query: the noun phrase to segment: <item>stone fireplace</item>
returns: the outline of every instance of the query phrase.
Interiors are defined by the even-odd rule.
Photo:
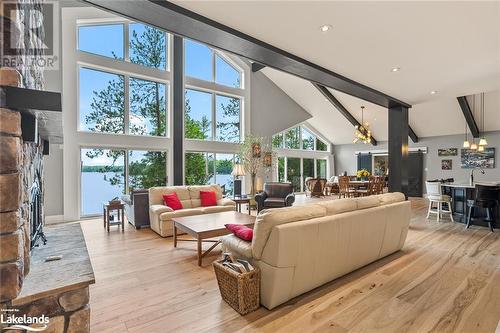
[[[44,91],[43,68],[22,65],[22,61],[17,61],[13,67],[0,67],[0,314],[2,319],[0,330],[12,326],[10,322],[3,322],[6,318],[48,316],[47,332],[89,332],[90,319],[89,298],[89,284],[94,283],[93,273],[82,232],[79,223],[44,229],[44,196],[43,157],[48,153],[49,143],[55,138],[62,140],[62,118],[60,102],[60,94]],[[42,46],[37,44],[43,42],[44,32],[40,27],[36,32],[38,38],[30,38],[10,22],[17,20],[26,20],[26,15],[30,15],[29,22],[38,27],[43,17],[38,10],[42,0],[19,0],[8,4],[23,10],[6,11],[2,6],[2,31],[0,41],[3,46],[7,41],[24,47],[14,48],[15,52],[7,56],[23,58],[25,50],[31,50],[30,56],[43,53]]]

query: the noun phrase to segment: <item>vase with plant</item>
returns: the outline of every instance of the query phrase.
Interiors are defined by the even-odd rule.
[[[256,177],[263,169],[270,168],[272,164],[268,162],[272,159],[272,148],[270,142],[263,137],[248,135],[240,146],[240,150],[238,155],[239,159],[239,163],[243,165],[245,172],[251,176],[251,189],[250,194],[253,198],[256,192]],[[260,153],[264,151],[264,155]]]
[[[361,180],[365,180],[370,176],[370,172],[366,169],[360,169],[362,170],[358,170],[356,174],[357,178]]]

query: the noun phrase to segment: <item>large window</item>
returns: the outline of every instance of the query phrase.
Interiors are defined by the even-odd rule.
[[[230,61],[224,58],[217,52],[205,45],[185,38],[185,72],[186,76],[196,78],[201,80],[213,82],[230,87],[241,88],[242,78],[241,71],[231,64]]]
[[[301,159],[299,158],[287,158],[287,165],[286,172],[287,170],[287,175],[286,177],[288,182],[290,182],[293,186],[293,190],[296,192],[300,192],[302,191],[301,186],[302,180],[301,182],[302,177],[301,172]]]
[[[112,58],[123,60],[124,58],[124,24],[102,24],[100,25],[83,25],[78,28],[78,49],[81,51]]]
[[[167,69],[168,51],[168,34],[156,28],[140,23],[113,23],[111,24],[92,24],[80,25],[78,28],[78,50],[81,51],[119,60],[124,60],[132,63],[163,70]],[[125,28],[128,28],[129,36],[124,36]]]
[[[241,102],[240,98],[228,96],[191,89],[186,89],[185,96],[185,137],[189,139],[195,139],[224,142],[240,143],[241,138]]]
[[[316,174],[318,178],[327,178],[327,160],[323,159],[318,159],[316,162]]]
[[[165,186],[167,183],[166,152],[162,151],[154,151],[128,150],[128,185],[129,191],[136,189],[147,189],[156,186]]]
[[[235,154],[227,153],[194,152],[186,152],[185,157],[185,184],[188,185],[215,184],[221,185],[224,189],[226,194],[233,194],[233,177],[231,174],[236,158]]]
[[[102,203],[109,201],[122,195],[128,191],[135,189],[149,188],[155,186],[165,186],[167,183],[167,163],[166,152],[162,151],[150,151],[118,149],[84,148],[81,152],[81,216],[88,216],[102,214]]]
[[[80,67],[79,73],[80,79],[80,130],[107,133],[156,136],[166,136],[167,122],[167,84],[154,81],[140,79],[84,67]],[[125,101],[125,95],[129,95],[129,100]]]
[[[279,156],[277,160],[277,172],[276,176],[279,182],[288,182],[292,183],[295,192],[301,192],[305,191],[305,181],[308,177],[315,178],[327,178],[327,159],[321,158],[304,158]]]
[[[213,125],[212,116],[212,95],[213,94],[191,89],[186,89],[185,98],[185,138],[191,139],[212,140],[212,123]]]
[[[272,142],[273,148],[280,149],[284,148],[287,149],[298,149],[315,151],[328,151],[327,144],[311,132],[310,130],[303,126],[298,126],[288,130],[284,132],[273,135]]]
[[[290,149],[299,149],[300,147],[300,129],[298,126],[287,131],[284,136],[285,138],[285,148]]]
[[[108,133],[125,133],[125,102],[124,95],[125,91],[124,82],[124,76],[91,69],[83,67],[81,67],[79,72],[80,84],[80,106],[80,130]]]
[[[102,213],[102,203],[113,199],[119,197],[125,193],[125,150],[96,149],[81,149],[81,216],[97,215]]]
[[[105,24],[83,25],[78,27],[79,44],[78,50],[102,56],[113,59],[105,61],[101,59],[86,59],[86,63],[79,66],[79,127],[80,131],[148,136],[167,136],[168,84],[166,77],[160,78],[162,72],[158,72],[155,77],[145,77],[142,69],[137,70],[137,65],[153,68],[157,70],[167,70],[167,64],[168,35],[161,30],[139,23],[121,23],[117,24]],[[124,61],[135,64],[129,66],[131,72],[123,74],[123,70],[118,71],[115,67],[117,61]],[[123,32],[128,30],[128,36]]]

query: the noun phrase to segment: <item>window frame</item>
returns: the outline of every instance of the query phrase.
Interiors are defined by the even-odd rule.
[[[329,143],[324,139],[320,136],[313,130],[309,127],[303,124],[300,124],[277,133],[272,136],[271,140],[273,140],[275,136],[280,135],[281,137],[281,147],[272,147],[275,149],[280,150],[297,151],[316,152],[323,153],[330,152]],[[286,143],[286,133],[292,130],[296,130],[298,127],[299,139],[299,148],[287,148]],[[305,130],[311,134],[314,139],[314,146],[312,150],[308,149],[303,149],[303,138],[302,131]],[[317,150],[317,140],[322,141],[326,146],[326,150]]]
[[[165,70],[146,66],[130,62],[129,57],[129,25],[136,23],[145,24],[117,17],[116,18],[84,19],[77,19],[75,26],[76,43],[74,50],[76,57],[76,72],[77,122],[76,127],[78,132],[97,134],[101,135],[164,138],[171,138],[171,84],[173,76],[171,72],[172,34],[164,31],[166,44],[166,66]],[[112,74],[124,75],[124,133],[117,133],[95,132],[81,128],[80,93],[80,68],[86,68]],[[130,77],[165,84],[166,88],[165,94],[166,98],[165,107],[166,127],[164,136],[131,134],[129,121],[130,117],[129,81]],[[78,30],[80,26],[88,26],[109,25],[112,24],[124,24],[123,36],[124,40],[124,59],[114,59],[109,57],[88,52],[79,49],[79,35]]]
[[[144,23],[126,19],[124,18],[117,17],[113,18],[101,18],[81,19],[77,19],[76,25],[75,36],[76,43],[74,52],[77,54],[82,53],[93,56],[137,66],[144,68],[156,70],[164,72],[171,72],[171,59],[172,33],[164,31],[165,35],[166,49],[166,53],[165,57],[166,63],[165,69],[160,69],[146,66],[131,62],[129,57],[130,41],[129,28],[130,24],[140,23],[138,24],[149,25]],[[78,28],[84,26],[95,26],[112,25],[115,24],[120,24],[124,26],[123,33],[123,59],[116,59],[103,55],[93,53],[79,49],[80,43],[79,33]],[[156,29],[162,30],[155,27],[152,27]]]
[[[129,189],[129,151],[141,151],[162,152],[166,154],[165,159],[165,166],[167,183],[168,183],[169,165],[169,153],[167,149],[156,149],[142,148],[119,146],[114,146],[104,144],[106,145],[79,145],[79,175],[78,179],[79,185],[78,187],[79,191],[79,209],[78,213],[80,218],[84,219],[89,218],[94,218],[102,215],[101,213],[93,214],[83,214],[83,207],[82,184],[82,169],[83,165],[82,156],[82,150],[87,149],[96,149],[115,150],[119,150],[124,151],[124,195],[130,194]]]

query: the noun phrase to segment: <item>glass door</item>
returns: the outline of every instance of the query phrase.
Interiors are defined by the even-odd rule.
[[[299,158],[287,158],[287,181],[292,183],[293,189],[296,192],[300,192],[302,191],[301,186],[301,159]]]
[[[317,163],[316,168],[317,179],[318,178],[322,178],[326,179],[327,177],[327,161],[323,159],[319,159],[315,162]]]
[[[305,180],[308,178],[314,178],[315,174],[314,176],[315,169],[314,171],[314,159],[305,158],[301,161],[303,161],[303,190],[304,192],[306,188],[305,184]]]

